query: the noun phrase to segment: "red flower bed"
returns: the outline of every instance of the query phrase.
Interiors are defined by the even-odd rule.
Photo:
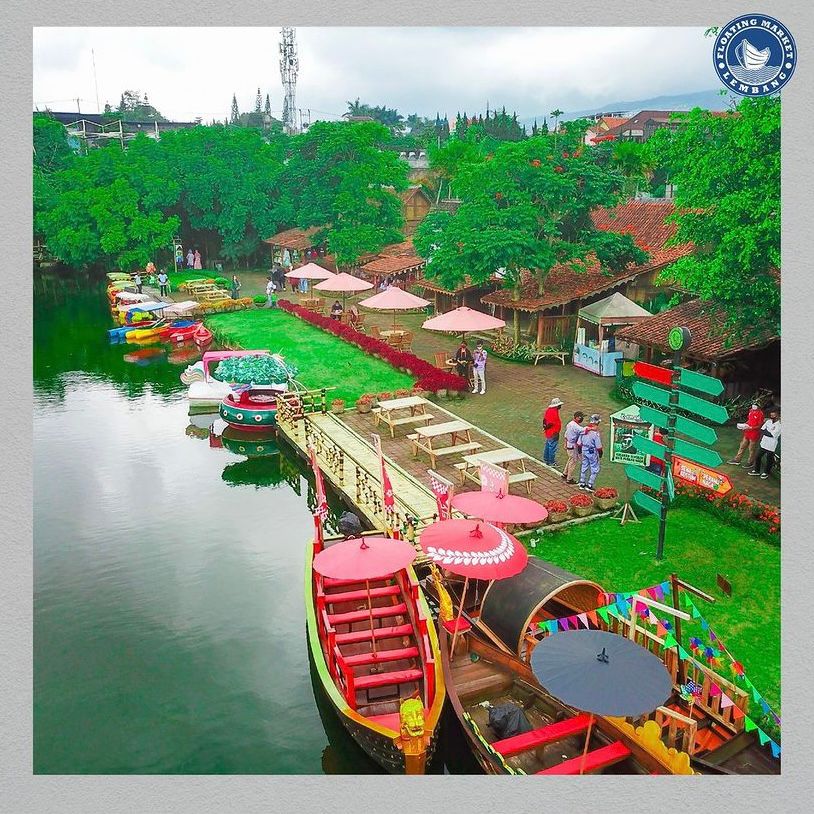
[[[355,345],[366,352],[383,360],[398,369],[404,369],[417,378],[416,386],[428,391],[446,390],[461,391],[468,389],[468,384],[465,378],[436,368],[428,362],[410,353],[395,350],[385,342],[363,334],[351,327],[308,310],[285,299],[278,302],[280,308],[298,317]]]

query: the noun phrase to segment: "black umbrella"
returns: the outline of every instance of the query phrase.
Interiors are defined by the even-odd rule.
[[[587,752],[594,715],[626,717],[634,717],[649,713],[665,702],[672,693],[673,682],[663,663],[647,650],[634,642],[620,635],[597,630],[573,630],[549,635],[532,652],[531,667],[539,682],[553,695],[564,703],[589,713],[591,717],[583,753],[583,763]]]

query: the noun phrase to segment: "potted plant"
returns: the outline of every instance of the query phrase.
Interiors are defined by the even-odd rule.
[[[405,388],[401,388],[394,391],[394,397],[398,399],[407,397],[411,396],[411,391]]]
[[[364,394],[358,398],[356,402],[356,408],[358,413],[369,413],[372,409],[374,398],[371,394]]]
[[[389,392],[382,392],[377,395],[377,401],[380,402],[390,400],[393,398],[393,394]]]
[[[607,510],[611,508],[617,503],[618,497],[618,490],[612,487],[601,487],[595,491],[594,496],[596,506],[601,510]]]
[[[569,512],[569,508],[568,504],[560,500],[549,500],[544,505],[544,506],[548,512],[548,519],[550,523],[560,523],[567,519]]]
[[[568,499],[573,512],[576,517],[584,517],[589,515],[592,513],[594,506],[594,502],[592,497],[586,494],[577,494]]]
[[[331,412],[335,414],[343,414],[345,407],[345,403],[343,399],[337,398],[331,401]]]

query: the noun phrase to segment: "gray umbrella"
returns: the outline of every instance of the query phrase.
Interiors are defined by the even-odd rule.
[[[672,693],[673,685],[672,679],[661,660],[636,643],[620,635],[597,630],[573,630],[549,635],[533,650],[531,661],[532,670],[543,687],[564,703],[591,714],[591,725],[594,715],[626,717],[634,717],[649,713],[664,703]],[[589,726],[583,753],[583,764],[586,755],[592,727]]]

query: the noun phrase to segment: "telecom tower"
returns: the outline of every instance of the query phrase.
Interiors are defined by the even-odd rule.
[[[283,27],[281,31],[282,39],[280,46],[280,69],[282,82],[284,90],[283,116],[283,127],[287,133],[294,134],[299,131],[296,104],[296,83],[299,65],[295,40],[295,28]]]

